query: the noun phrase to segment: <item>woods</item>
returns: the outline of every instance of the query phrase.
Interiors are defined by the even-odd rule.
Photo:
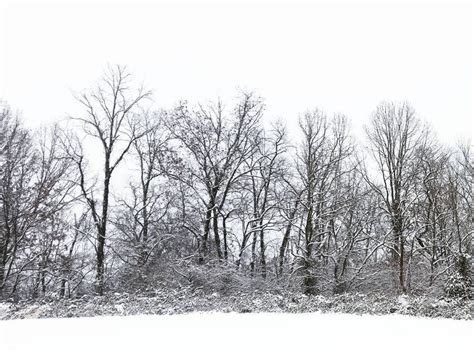
[[[111,292],[146,293],[159,289],[185,288],[214,292],[251,291],[255,289],[300,291],[308,295],[368,292],[447,295],[463,297],[472,296],[472,261],[474,156],[469,142],[448,147],[437,141],[435,132],[419,118],[410,103],[384,102],[376,106],[365,127],[365,136],[353,136],[349,117],[303,108],[298,131],[288,131],[281,121],[264,124],[265,102],[253,92],[239,92],[234,101],[191,105],[183,99],[170,110],[152,108],[152,92],[138,85],[125,67],[110,67],[94,88],[76,96],[83,113],[69,117],[66,122],[38,130],[28,129],[4,101],[0,107],[0,298],[11,300],[44,297],[74,297]]]

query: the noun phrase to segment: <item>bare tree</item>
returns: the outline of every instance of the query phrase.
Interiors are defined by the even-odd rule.
[[[146,133],[137,121],[138,108],[140,103],[151,96],[151,92],[140,88],[135,92],[130,86],[131,76],[124,67],[117,66],[116,68],[110,68],[96,88],[77,96],[78,101],[85,109],[84,117],[73,117],[72,119],[81,123],[84,133],[99,142],[102,150],[103,174],[103,186],[99,188],[95,185],[87,185],[86,174],[86,159],[83,140],[75,139],[76,143],[69,143],[67,149],[77,168],[80,178],[79,185],[85,204],[89,209],[95,224],[97,233],[96,244],[96,258],[97,262],[96,283],[96,290],[99,295],[103,295],[105,288],[104,278],[105,264],[105,248],[107,233],[107,227],[109,219],[109,205],[111,182],[112,175],[136,141]]]
[[[316,292],[317,279],[315,272],[316,263],[321,262],[324,267],[328,265],[328,255],[331,236],[335,237],[335,219],[340,209],[345,207],[346,200],[338,197],[338,190],[341,186],[342,179],[351,169],[344,166],[345,160],[352,155],[352,146],[348,141],[347,122],[345,116],[337,115],[329,121],[324,113],[318,109],[305,114],[300,120],[300,128],[303,135],[303,142],[299,150],[297,162],[297,170],[303,192],[301,199],[301,205],[303,225],[300,230],[303,237],[301,244],[297,243],[301,250],[297,258],[298,266],[297,270],[303,272],[303,287],[305,293],[312,294]]]
[[[303,289],[306,294],[313,294],[316,290],[316,277],[312,274],[313,260],[313,252],[314,246],[317,240],[317,231],[314,223],[318,216],[319,209],[316,209],[318,202],[318,182],[322,182],[322,180],[318,180],[318,176],[327,163],[326,159],[328,136],[328,125],[326,115],[318,109],[312,112],[308,112],[300,119],[299,124],[304,139],[298,156],[298,165],[297,169],[304,191],[304,195],[301,201],[303,211],[304,225],[302,232],[304,236],[302,248],[301,263],[299,268],[303,273]]]
[[[265,278],[267,270],[265,250],[267,246],[265,239],[265,233],[275,226],[274,218],[277,216],[277,207],[280,201],[278,198],[277,190],[279,184],[283,182],[282,178],[285,172],[285,161],[283,157],[287,150],[286,132],[284,126],[277,122],[268,137],[263,133],[255,143],[257,144],[256,151],[252,156],[245,161],[246,167],[249,171],[247,178],[247,182],[241,184],[242,187],[247,187],[251,196],[252,206],[249,222],[252,236],[250,269],[252,273],[256,270],[256,263],[257,255],[256,250],[258,241],[260,274]],[[241,250],[239,254],[238,264],[240,264],[242,255],[246,245],[246,239],[251,235],[244,232]]]
[[[453,263],[455,271],[462,281],[470,288],[472,284],[471,266],[472,246],[472,242],[474,231],[473,200],[474,200],[473,182],[474,178],[474,159],[470,144],[459,144],[451,162],[450,167],[447,173],[447,204],[450,211],[450,215],[452,227],[450,231],[452,244],[450,248],[453,256]]]
[[[0,117],[2,128],[1,136],[2,140],[1,149],[1,169],[0,184],[1,188],[0,199],[1,203],[0,256],[0,295],[4,290],[7,282],[11,276],[19,248],[26,238],[26,231],[31,225],[31,219],[27,215],[36,218],[35,210],[32,206],[28,189],[34,174],[34,148],[30,133],[22,127],[20,120],[13,115],[9,107],[5,105],[2,109]]]
[[[145,273],[146,266],[153,254],[157,252],[159,244],[166,236],[166,231],[161,223],[169,212],[174,197],[167,182],[167,174],[173,161],[169,149],[169,132],[164,128],[162,118],[164,113],[144,113],[141,122],[143,131],[148,131],[143,137],[133,143],[133,154],[138,162],[138,180],[130,182],[131,199],[121,199],[121,211],[113,222],[120,233],[117,252],[122,260],[133,267],[132,271],[139,274],[140,280],[144,285],[148,282]]]
[[[198,239],[199,243],[198,262],[203,263],[208,254],[208,240],[212,229],[214,234],[215,248],[218,259],[224,259],[223,255],[227,250],[222,251],[221,239],[219,229],[219,219],[231,188],[237,179],[248,172],[243,166],[245,160],[256,150],[253,140],[258,132],[258,123],[262,114],[263,106],[261,100],[252,94],[244,93],[235,107],[230,113],[226,112],[221,102],[205,107],[201,105],[194,111],[189,111],[185,103],[180,105],[168,118],[167,123],[169,129],[173,136],[181,145],[183,152],[182,158],[187,166],[186,178],[180,175],[173,176],[186,183],[194,192],[205,210],[203,216],[203,230]]]
[[[3,111],[3,129],[4,145],[2,149],[4,158],[1,165],[0,214],[0,292],[9,286],[10,295],[15,295],[17,290],[27,273],[31,273],[28,268],[38,263],[39,254],[35,255],[36,251],[36,233],[42,229],[74,200],[74,181],[70,173],[70,162],[59,153],[58,130],[56,126],[39,136],[33,136],[28,129],[24,128],[18,118],[14,118],[8,109]]]
[[[410,193],[414,185],[414,179],[417,169],[417,160],[415,155],[418,147],[423,145],[426,138],[426,131],[417,118],[413,109],[407,102],[397,105],[393,103],[381,103],[373,114],[370,125],[366,127],[366,132],[370,142],[370,147],[381,179],[379,183],[372,178],[366,179],[382,200],[384,205],[384,210],[390,218],[393,240],[389,246],[391,250],[394,267],[398,273],[398,286],[404,294],[407,290],[405,279],[405,266],[407,261],[405,250],[407,238],[406,230],[409,224],[408,215],[411,203]]]

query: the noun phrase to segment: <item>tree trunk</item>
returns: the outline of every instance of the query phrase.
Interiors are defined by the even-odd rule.
[[[204,226],[204,230],[199,246],[199,257],[198,262],[199,264],[203,264],[206,257],[207,257],[208,247],[208,239],[210,230],[210,226],[212,215],[213,204],[211,200],[208,205],[207,210],[205,215]]]
[[[267,272],[266,266],[265,249],[264,232],[262,228],[262,222],[260,222],[260,228],[261,228],[259,233],[260,245],[260,258],[261,274],[263,278],[266,278]]]
[[[290,221],[287,226],[285,231],[279,251],[279,259],[278,276],[282,276],[283,272],[283,268],[286,249],[287,249],[290,237],[292,225],[292,222]]]
[[[66,297],[65,296],[66,283],[66,279],[64,278],[61,279],[60,291],[59,296],[62,298]]]
[[[288,223],[285,231],[279,251],[279,261],[278,274],[280,277],[283,273],[283,268],[286,249],[287,249],[290,238],[293,222],[295,218],[299,202],[299,197],[295,202],[294,207],[291,211]]]
[[[227,235],[226,218],[224,215],[222,218],[223,240],[224,242],[224,258],[227,262],[228,258],[228,248]]]
[[[105,166],[104,189],[102,205],[102,213],[100,223],[97,227],[98,228],[97,251],[96,293],[101,296],[104,294],[105,288],[105,251],[106,231],[108,216],[108,202],[109,204],[110,182],[111,175],[110,168],[110,156],[111,155],[107,154],[105,160]]]
[[[99,233],[97,251],[97,259],[96,290],[97,294],[101,296],[104,294],[104,274],[105,270],[104,261],[105,255],[104,257],[105,239],[105,228],[101,227]]]
[[[398,269],[398,282],[400,290],[404,295],[406,292],[406,288],[404,275],[405,267],[404,260],[404,248],[403,227],[403,221],[401,213],[400,204],[398,201],[395,201],[393,205],[393,222],[394,242],[394,246],[393,257],[395,269]]]
[[[254,231],[252,232],[253,240],[252,238],[251,255],[251,261],[250,265],[251,275],[253,276],[255,271],[256,255],[257,234],[255,230]]]
[[[305,228],[305,242],[303,272],[303,289],[304,293],[308,295],[312,295],[316,293],[316,289],[315,287],[316,283],[316,279],[311,272],[312,264],[311,262],[313,241],[314,237],[313,219],[313,208],[311,205],[308,210],[307,218]],[[312,204],[310,199],[309,205]]]
[[[5,274],[5,265],[2,258],[1,260],[0,263],[0,299],[2,298],[4,286]]]
[[[218,258],[220,261],[223,257],[222,253],[221,244],[218,227],[218,214],[217,209],[215,206],[213,209],[213,229],[215,240],[216,250],[218,257]]]

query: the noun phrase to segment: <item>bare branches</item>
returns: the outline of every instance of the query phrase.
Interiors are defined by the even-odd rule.
[[[109,68],[109,69],[95,89],[82,93],[77,99],[85,109],[85,117],[71,118],[81,123],[84,133],[100,141],[103,151],[104,163],[103,186],[101,190],[100,205],[93,195],[94,187],[89,190],[86,186],[83,149],[81,141],[76,138],[76,146],[69,149],[77,167],[80,177],[80,186],[83,196],[95,222],[97,230],[97,292],[102,295],[104,291],[104,252],[107,226],[109,215],[109,204],[111,177],[113,173],[134,144],[148,132],[139,122],[139,104],[150,97],[151,91],[145,91],[141,86],[135,93],[129,85],[131,77],[124,67]]]
[[[71,169],[68,160],[61,154],[59,140],[59,131],[56,125],[50,130],[43,129],[36,137],[26,129],[17,118],[13,118],[5,109],[1,118],[3,129],[2,159],[0,165],[0,291],[10,284],[13,295],[18,286],[22,273],[27,267],[26,263],[20,265],[19,260],[25,260],[24,254],[32,251],[32,242],[36,237],[36,233],[50,221],[68,208],[75,199],[73,190],[74,182],[71,177]],[[12,274],[16,275],[16,280],[11,279]]]
[[[263,104],[259,98],[250,93],[243,93],[233,110],[229,113],[225,112],[224,108],[221,102],[205,107],[201,105],[191,113],[185,103],[178,106],[172,114],[165,120],[168,128],[172,135],[179,143],[185,152],[188,173],[192,176],[193,179],[200,182],[199,186],[194,185],[193,188],[206,206],[203,231],[200,241],[200,261],[203,262],[207,252],[207,244],[210,231],[210,223],[212,219],[217,253],[219,259],[223,257],[220,244],[218,217],[223,215],[222,211],[230,191],[235,182],[249,171],[241,170],[245,160],[249,158],[255,150],[253,140],[259,129],[259,122],[263,109]],[[182,176],[175,175],[176,179],[186,182]]]
[[[473,222],[473,158],[469,144],[449,149],[440,144],[416,116],[414,109],[408,104],[382,103],[375,109],[366,132],[370,145],[367,150],[358,149],[347,118],[340,114],[330,116],[318,109],[304,113],[299,120],[299,138],[293,144],[281,122],[264,129],[261,119],[264,111],[264,100],[252,93],[242,91],[232,105],[222,101],[189,107],[185,101],[172,110],[154,111],[142,105],[150,98],[150,92],[133,86],[132,77],[124,67],[109,68],[95,88],[83,92],[76,97],[83,112],[69,120],[77,131],[56,127],[36,132],[25,128],[6,106],[0,107],[0,289],[6,297],[37,297],[43,295],[75,296],[93,292],[103,294],[106,290],[142,292],[165,286],[193,285],[200,287],[216,282],[207,278],[210,274],[222,275],[223,288],[233,273],[251,285],[301,288],[307,294],[326,292],[338,293],[373,287],[376,280],[388,288],[405,292],[438,286],[450,276],[470,284],[469,255],[472,251]],[[373,161],[367,164],[359,158],[365,150],[371,153]],[[125,168],[129,179],[116,177]]]

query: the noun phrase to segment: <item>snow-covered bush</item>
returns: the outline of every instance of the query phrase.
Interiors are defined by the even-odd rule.
[[[448,277],[445,284],[444,288],[446,295],[450,297],[465,298],[472,298],[472,282],[470,274],[470,260],[467,256],[463,255],[458,258],[456,264],[455,269]]]
[[[471,290],[471,284],[469,278],[464,277],[458,272],[453,272],[446,281],[444,289],[447,296],[452,297],[458,297],[460,298],[469,297],[472,295]]]
[[[265,291],[244,292],[229,294],[222,294],[218,292],[207,293],[201,290],[194,290],[190,287],[186,289],[174,290],[157,290],[153,296],[143,296],[124,293],[111,293],[101,297],[97,296],[86,296],[75,299],[28,301],[0,305],[0,320],[9,319],[59,317],[77,317],[121,315],[157,315],[180,314],[192,312],[206,312],[210,311],[247,313],[254,312],[281,312],[296,313],[319,312],[334,312],[358,314],[387,315],[394,313],[398,314],[431,317],[440,317],[471,320],[474,309],[474,301],[470,299],[452,298],[437,299],[432,297],[422,296],[417,297],[409,296],[391,296],[369,295],[353,293],[349,294],[326,296],[320,295],[308,296],[298,292],[283,291],[279,294]]]

